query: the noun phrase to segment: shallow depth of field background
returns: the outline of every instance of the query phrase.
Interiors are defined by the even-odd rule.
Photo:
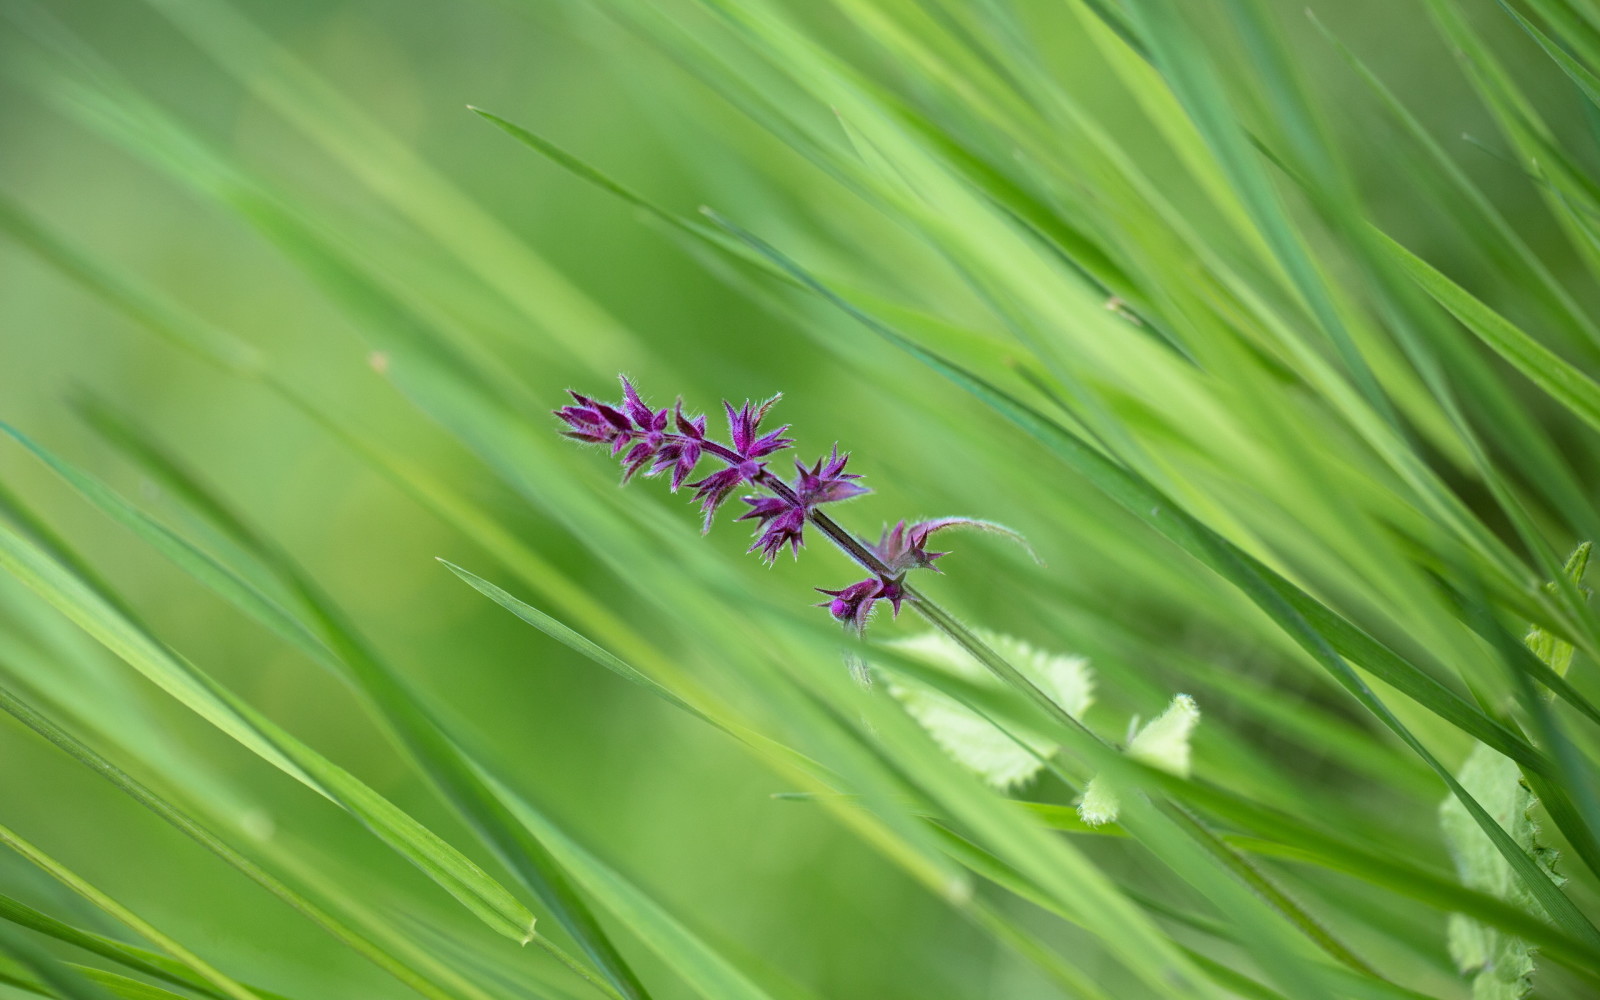
[[[1027,534],[1048,563],[1049,593],[993,583],[1024,563],[988,539],[962,538],[935,590],[970,620],[1066,650],[1075,614],[1119,622],[1144,645],[1175,651],[1134,676],[1100,660],[1102,731],[1191,689],[1214,723],[1277,751],[1306,782],[1328,781],[1377,828],[1425,829],[1437,797],[1364,789],[1305,745],[1238,715],[1207,684],[1230,673],[1287,698],[1328,698],[1326,686],[1260,634],[1252,611],[1197,610],[1180,596],[1208,578],[1155,542],[1106,541],[1104,501],[951,386],[819,308],[810,329],[709,269],[629,207],[553,168],[465,109],[476,104],[536,129],[660,203],[689,213],[702,204],[820,260],[848,245],[866,283],[925,266],[891,225],[859,211],[822,175],[586,3],[559,0],[236,2],[232,4],[463,195],[526,256],[496,258],[511,280],[497,290],[252,92],[252,66],[220,67],[144,2],[55,0],[41,8],[1,3],[22,22],[0,21],[0,190],[79,243],[251,343],[305,392],[451,481],[665,644],[680,642],[561,526],[538,514],[391,388],[359,327],[240,218],[190,193],[72,115],[70,93],[42,94],[41,48],[19,24],[60,23],[145,97],[160,104],[474,339],[530,392],[526,420],[539,427],[566,385],[609,395],[621,369],[661,404],[681,393],[695,408],[781,391],[804,454],[841,442],[877,491],[840,515],[863,533],[899,516],[962,513],[1002,520]],[[1034,977],[813,806],[771,798],[785,789],[722,738],[597,669],[472,593],[434,561],[440,555],[502,581],[494,562],[281,402],[152,338],[10,242],[0,240],[0,416],[155,510],[163,498],[86,429],[75,408],[95,400],[134,418],[304,562],[396,662],[503,763],[521,788],[714,941],[827,997],[1033,996]],[[0,726],[0,819],[240,976],[297,997],[400,997],[403,991],[60,754],[8,721]],[[173,644],[287,727],[459,844],[469,839],[417,782],[345,690],[83,504],[19,446],[0,444],[0,478],[73,540]],[[404,863],[373,846],[350,819],[196,720],[96,649],[107,678],[95,696],[157,719],[150,736],[235,785],[257,828],[369,899],[484,942],[469,918]],[[1319,13],[1403,95],[1560,274],[1572,266],[1516,167],[1457,137],[1492,131],[1443,44],[1412,3],[1327,3]],[[1366,197],[1390,231],[1487,300],[1515,313],[1515,294],[1475,257],[1459,257],[1429,208],[1395,190],[1382,134],[1364,117],[1356,83],[1291,2],[1282,19],[1325,106],[1350,111],[1332,120]],[[724,522],[705,541],[744,577],[774,579],[800,604],[853,578],[842,558],[818,547],[769,571],[744,554],[746,532]],[[1560,128],[1587,128],[1570,90],[1487,1],[1469,6]],[[1039,13],[1059,73],[1086,102],[1104,101],[1092,59],[1046,10]],[[86,910],[10,856],[0,858],[0,889],[94,924]],[[582,357],[556,343],[533,312],[558,295],[592,317]],[[696,514],[651,481],[628,487],[626,502],[659,508],[693,533]],[[4,579],[0,631],[28,599]],[[1110,868],[1136,863],[1114,843],[1089,847]],[[1416,724],[1459,754],[1467,744],[1416,713]],[[1417,766],[1397,756],[1397,786],[1426,786]],[[1185,673],[1187,655],[1218,668],[1209,682]],[[841,22],[836,43],[847,54],[865,45]]]

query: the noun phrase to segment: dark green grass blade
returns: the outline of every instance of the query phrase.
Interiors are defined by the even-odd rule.
[[[1427,870],[1403,858],[1341,840],[1279,816],[1270,820],[1275,840],[1230,833],[1225,838],[1232,846],[1260,857],[1326,869],[1359,878],[1379,888],[1400,893],[1445,913],[1460,912],[1534,943],[1572,968],[1600,968],[1600,952],[1565,935],[1526,911],[1496,897],[1465,887],[1450,874]],[[1031,812],[1050,827],[1072,835],[1126,837],[1120,827],[1094,827],[1083,823],[1074,808],[1044,803],[1027,803]],[[1264,810],[1229,810],[1225,815],[1241,823],[1259,828],[1268,817]],[[1200,796],[1192,785],[1174,789],[1196,802],[1221,803],[1220,796]]]
[[[1386,236],[1379,236],[1397,264],[1430,295],[1466,326],[1471,332],[1528,378],[1592,428],[1600,429],[1600,384],[1545,347],[1417,256]]]
[[[72,963],[66,963],[67,967],[86,979],[92,981],[123,1000],[185,1000],[180,994],[115,973]]]
[[[719,729],[726,727],[682,699],[669,689],[553,617],[514,597],[501,588],[441,557],[440,562],[464,582],[523,621],[533,626],[552,638],[626,680],[643,688],[670,704]]]
[[[201,980],[196,980],[185,966],[163,955],[67,924],[10,897],[0,894],[0,917],[14,924],[116,962],[126,968],[174,984],[192,988],[208,996],[220,996]]]
[[[28,977],[24,982],[31,980],[45,989],[33,991],[67,1000],[112,1000],[116,995],[100,985],[66,970],[65,966],[8,926],[0,925],[0,956],[9,957]]]
[[[1600,78],[1571,55],[1564,47],[1542,31],[1505,0],[1497,0],[1501,8],[1527,33],[1574,84],[1593,107],[1600,108]]]
[[[119,657],[202,717],[281,770],[354,813],[368,828],[428,875],[501,934],[518,941],[528,938],[534,918],[529,911],[474,863],[376,793],[281,729],[190,663],[185,662],[124,617],[66,569],[10,531],[0,527],[0,563]]]
[[[0,825],[0,844],[8,848],[96,908],[160,948],[186,968],[190,975],[208,984],[215,994],[228,1000],[264,1000],[255,991],[229,976],[187,947],[160,930],[40,849],[11,830]]]

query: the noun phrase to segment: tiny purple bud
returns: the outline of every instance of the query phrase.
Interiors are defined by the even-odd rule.
[[[623,462],[624,468],[623,482],[626,483],[648,463],[653,455],[653,450],[648,443],[640,442],[633,447],[624,458]]]
[[[816,606],[825,606],[836,620],[853,626],[858,635],[864,633],[877,601],[888,600],[892,605],[894,613],[897,617],[905,596],[900,578],[886,578],[872,577],[836,591],[816,588],[821,593],[829,595],[834,599]]]
[[[655,461],[648,474],[654,476],[670,467],[673,471],[671,481],[671,490],[676,492],[693,470],[701,455],[701,445],[697,441],[678,438],[667,440],[656,453]]]
[[[683,412],[681,398],[675,403],[674,412],[676,425],[680,433],[696,440],[704,439],[706,420],[705,416],[686,417]]]
[[[624,392],[624,408],[627,414],[639,428],[648,428],[652,421],[653,413],[643,402],[631,382],[624,376],[618,376]]]
[[[594,444],[610,444],[614,454],[626,445],[631,427],[627,418],[613,408],[573,391],[568,390],[577,405],[561,407],[553,413],[569,426],[568,436],[585,443]]]

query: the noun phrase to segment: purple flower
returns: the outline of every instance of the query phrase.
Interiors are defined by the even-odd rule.
[[[771,407],[781,399],[781,393],[766,400],[757,407],[747,400],[739,411],[735,411],[731,404],[725,401],[724,405],[728,418],[734,451],[747,460],[760,458],[789,446],[793,440],[781,436],[789,427],[787,424],[764,436],[757,437],[760,424]]]
[[[672,467],[671,488],[675,493],[691,473],[701,457],[704,439],[705,417],[685,418],[680,399],[674,406],[674,421],[679,431],[678,435],[669,436],[656,452],[656,460],[649,474],[654,475]]]
[[[879,602],[888,600],[896,617],[908,595],[903,579],[910,570],[931,569],[947,553],[927,551],[931,536],[950,527],[967,527],[1004,534],[1027,546],[1014,531],[987,521],[957,517],[914,522],[899,521],[873,545],[856,541],[818,510],[822,505],[851,499],[870,491],[856,482],[862,477],[845,471],[850,456],[840,454],[837,445],[810,466],[796,460],[796,478],[791,485],[767,469],[768,457],[792,445],[787,425],[762,434],[761,425],[778,396],[756,405],[747,400],[739,409],[724,401],[731,442],[726,444],[706,437],[706,417],[684,415],[681,398],[670,411],[651,409],[628,379],[620,376],[623,401],[612,405],[569,390],[574,403],[553,412],[566,426],[565,435],[582,443],[607,446],[613,456],[621,456],[624,483],[640,473],[652,477],[671,470],[671,489],[680,489],[706,457],[722,466],[690,485],[703,513],[707,531],[717,510],[742,486],[754,487],[755,494],[742,498],[751,508],[737,519],[756,521],[756,539],[750,548],[771,564],[786,547],[796,556],[803,545],[805,524],[811,520],[873,575],[840,590],[817,589],[831,599],[823,604],[833,617],[862,634]]]
[[[703,532],[709,531],[717,510],[736,489],[755,478],[764,469],[764,463],[744,461],[735,465],[731,465],[697,482],[688,484],[696,490],[695,499],[700,503],[703,516]]]
[[[941,573],[934,561],[949,553],[943,552],[928,552],[926,548],[929,538],[936,532],[955,527],[969,528],[1005,535],[1023,546],[1037,562],[1038,557],[1018,532],[993,522],[963,517],[948,517],[914,523],[909,526],[902,520],[886,531],[876,545],[868,546],[893,574],[898,575],[913,569],[926,569]]]
[[[672,488],[675,492],[692,472],[702,455],[705,417],[685,417],[680,402],[673,408],[677,433],[669,431],[669,411],[652,410],[642,399],[627,377],[618,376],[625,394],[622,404],[606,404],[569,390],[578,405],[562,407],[554,413],[568,425],[567,436],[585,443],[609,445],[613,456],[622,453],[623,481],[628,481],[648,466],[647,476],[655,476],[669,468],[673,469]]]
[[[915,568],[924,568],[940,572],[933,562],[948,552],[926,552],[927,539],[936,528],[929,527],[935,522],[920,522],[908,528],[907,523],[902,519],[884,533],[877,544],[871,547],[874,553],[894,572],[902,572]]]
[[[760,550],[765,561],[772,563],[787,543],[796,557],[803,542],[803,530],[809,511],[807,506],[795,504],[785,498],[776,496],[742,497],[752,508],[737,520],[757,519],[761,534],[749,551]]]
[[[772,397],[757,407],[747,400],[737,412],[730,403],[724,401],[733,447],[721,449],[717,454],[730,464],[725,468],[691,485],[696,489],[695,499],[700,503],[703,515],[703,530],[708,531],[717,510],[735,490],[745,483],[752,482],[764,471],[766,462],[756,461],[789,446],[793,440],[782,437],[787,425],[763,436],[759,436],[759,427],[769,409],[780,399],[781,395]]]
[[[812,512],[818,505],[852,498],[867,493],[868,489],[851,482],[862,477],[842,472],[849,456],[839,456],[836,445],[829,457],[819,460],[809,468],[796,459],[797,481],[788,491],[775,496],[743,497],[752,508],[737,520],[757,519],[760,534],[750,551],[760,550],[769,565],[787,544],[796,558],[803,543],[803,529]]]
[[[864,632],[878,600],[887,600],[891,603],[894,616],[898,616],[905,596],[901,579],[897,577],[893,578],[872,577],[839,590],[815,589],[833,599],[816,606],[826,607],[836,620],[853,626],[858,635]]]
[[[585,443],[598,444],[610,444],[613,456],[621,450],[628,442],[633,426],[628,417],[614,407],[596,401],[571,390],[567,390],[578,405],[563,407],[553,412],[569,425],[570,430],[563,433],[567,436]]]

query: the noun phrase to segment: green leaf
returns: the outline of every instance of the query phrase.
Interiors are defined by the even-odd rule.
[[[1524,637],[1524,643],[1538,659],[1549,666],[1557,676],[1564,678],[1569,668],[1575,651],[1572,643],[1541,626],[1533,625]],[[1592,550],[1592,543],[1586,541],[1580,544],[1569,557],[1563,569],[1564,576],[1583,597],[1587,598],[1590,590],[1582,584]],[[1553,581],[1545,585],[1545,589],[1552,594],[1559,592],[1559,585]]]
[[[1200,720],[1200,712],[1193,698],[1185,694],[1178,694],[1162,714],[1139,729],[1124,751],[1127,756],[1142,763],[1180,777],[1188,777],[1190,770],[1190,736]],[[1078,810],[1083,822],[1093,826],[1114,822],[1119,815],[1120,805],[1114,779],[1104,774],[1095,776],[1085,788]]]
[[[1523,940],[1487,926],[1461,914],[1452,914],[1448,927],[1450,953],[1461,972],[1471,978],[1475,1000],[1519,1000],[1531,991],[1534,972],[1533,949]],[[1480,744],[1472,750],[1459,773],[1460,782],[1510,834],[1517,846],[1535,857],[1554,886],[1565,881],[1554,874],[1555,852],[1540,846],[1532,813],[1537,803],[1513,762]],[[1440,805],[1440,823],[1452,858],[1464,885],[1528,909],[1537,905],[1536,899],[1453,796]]]
[[[887,688],[952,758],[963,764],[998,789],[1005,790],[1034,778],[1055,749],[1052,740],[1035,733],[1003,728],[962,702],[939,690],[898,673],[891,673]],[[981,638],[1016,667],[1068,714],[1079,718],[1092,702],[1093,678],[1085,658],[1048,653],[1011,636],[979,632]],[[892,650],[970,681],[996,684],[987,670],[949,637],[936,631],[886,643]]]

